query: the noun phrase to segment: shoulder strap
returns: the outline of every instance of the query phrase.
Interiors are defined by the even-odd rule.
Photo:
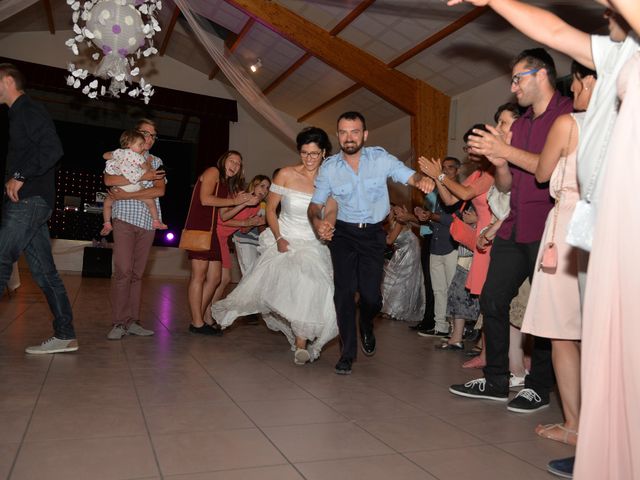
[[[197,183],[193,190],[190,203],[189,208],[186,218],[188,222],[195,195],[196,188],[199,184]],[[212,208],[213,210],[212,215],[211,226],[209,231],[212,232],[215,226],[215,222],[216,208],[214,205]],[[217,197],[218,190],[220,182],[220,180],[218,180],[214,194]],[[200,177],[199,176],[197,182],[198,182],[201,183]]]

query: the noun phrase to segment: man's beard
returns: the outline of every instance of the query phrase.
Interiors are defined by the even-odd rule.
[[[363,143],[357,144],[354,142],[350,142],[350,143],[343,145],[341,145],[341,150],[345,153],[349,155],[352,155],[356,153],[362,148],[364,144]]]

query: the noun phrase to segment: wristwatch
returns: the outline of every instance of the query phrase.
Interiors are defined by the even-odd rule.
[[[25,182],[26,180],[26,179],[21,173],[16,171],[12,174],[12,178],[21,182]]]
[[[437,181],[441,183],[443,183],[443,182],[446,177],[447,176],[443,173],[441,173],[441,174],[437,176]]]

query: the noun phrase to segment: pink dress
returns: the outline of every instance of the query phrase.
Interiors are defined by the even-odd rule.
[[[603,181],[600,213],[597,218],[586,286],[583,321],[581,378],[582,386],[582,403],[574,478],[579,480],[598,479],[640,479],[640,349],[637,342],[640,337],[640,308],[638,303],[639,281],[638,240],[640,236],[640,218],[635,211],[640,181],[640,151],[637,146],[640,134],[640,53],[636,53],[626,64],[618,79],[618,93],[622,102],[608,149]]]
[[[581,339],[581,318],[577,260],[577,250],[565,241],[568,226],[579,197],[576,166],[577,149],[566,157],[560,159],[551,176],[549,190],[552,197],[561,200],[548,214],[536,262],[536,268],[521,331],[541,337],[557,339],[577,340]],[[551,273],[538,269],[542,255],[543,247],[552,240],[557,246],[558,257],[556,271]],[[558,212],[555,233],[552,238],[552,233],[556,207]],[[562,179],[564,169],[564,182]]]
[[[487,200],[487,192],[494,182],[494,176],[485,171],[476,170],[462,183],[472,188],[474,192],[474,197],[471,201],[478,217],[476,228],[476,235],[480,234],[481,230],[491,223],[491,214]],[[472,261],[465,286],[474,295],[480,295],[486,278],[490,260],[490,254],[491,246],[481,251],[475,247]]]

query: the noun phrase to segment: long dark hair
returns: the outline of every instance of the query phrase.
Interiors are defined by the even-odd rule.
[[[245,184],[243,162],[243,157],[237,150],[229,150],[220,156],[217,162],[217,166],[220,176],[220,181],[225,183],[227,185],[230,195],[234,195],[245,189]],[[232,155],[237,155],[241,160],[242,164],[240,170],[233,177],[227,177],[225,165],[227,160]]]

